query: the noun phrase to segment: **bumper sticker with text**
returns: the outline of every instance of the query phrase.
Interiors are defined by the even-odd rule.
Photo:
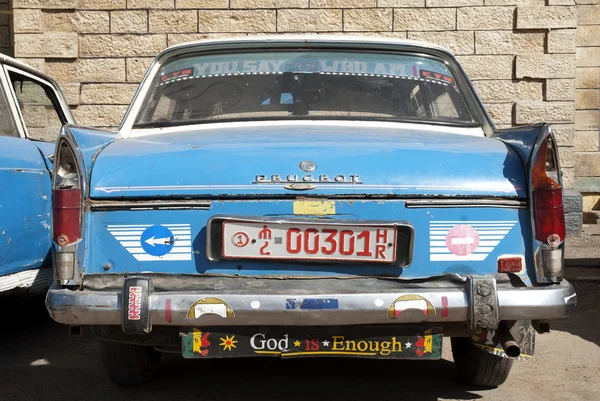
[[[334,356],[388,359],[441,359],[442,335],[438,328],[423,329],[418,327],[386,328],[344,327],[311,328],[289,327],[256,328],[248,327],[221,327],[212,329],[193,328],[182,334],[182,353],[185,358],[227,358],[261,356],[268,356],[285,358],[296,357],[330,357]]]

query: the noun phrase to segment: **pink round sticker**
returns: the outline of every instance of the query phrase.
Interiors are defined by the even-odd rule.
[[[476,230],[472,227],[468,225],[458,225],[450,229],[446,236],[446,247],[454,254],[460,256],[464,256],[472,254],[478,247],[479,243],[479,236]]]

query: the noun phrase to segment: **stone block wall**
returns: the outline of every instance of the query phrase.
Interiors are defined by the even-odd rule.
[[[575,189],[583,194],[584,222],[589,223],[598,223],[600,214],[600,204],[598,200],[600,191],[600,162],[599,139],[600,81],[600,0],[589,0],[577,5],[578,19],[578,26],[575,40],[577,48],[576,59],[576,66],[575,97],[576,105],[574,146],[575,156]]]
[[[0,53],[3,54],[12,55],[10,28],[10,17],[9,0],[0,0]]]
[[[598,126],[600,82],[600,0],[14,0],[14,55],[53,76],[62,84],[79,124],[104,127],[117,126],[134,92],[153,56],[165,47],[183,42],[220,36],[289,33],[338,33],[379,35],[438,43],[451,49],[463,64],[498,127],[507,127],[544,121],[553,123],[558,142],[566,187],[578,189],[582,192],[600,192],[600,160]],[[597,185],[597,191],[590,191],[590,184]]]

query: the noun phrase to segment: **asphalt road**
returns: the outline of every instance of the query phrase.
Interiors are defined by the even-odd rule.
[[[515,364],[508,382],[496,389],[478,389],[457,383],[448,340],[444,347],[444,358],[439,361],[376,361],[341,359],[293,360],[261,359],[196,361],[184,360],[174,354],[164,360],[157,378],[151,384],[135,388],[123,388],[113,385],[105,375],[100,357],[98,342],[90,332],[79,338],[68,337],[66,328],[51,321],[43,308],[43,299],[0,299],[2,326],[0,335],[0,400],[128,400],[232,400],[292,401],[317,400],[426,400],[520,400],[600,400],[600,281],[574,281],[580,303],[572,319],[554,323],[552,333],[537,336],[536,355],[533,360]]]

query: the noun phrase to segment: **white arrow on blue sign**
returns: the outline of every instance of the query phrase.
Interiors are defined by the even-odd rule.
[[[142,234],[140,241],[142,247],[146,253],[155,256],[162,256],[167,254],[173,249],[175,240],[171,231],[167,228],[161,225],[154,225],[147,228]]]

